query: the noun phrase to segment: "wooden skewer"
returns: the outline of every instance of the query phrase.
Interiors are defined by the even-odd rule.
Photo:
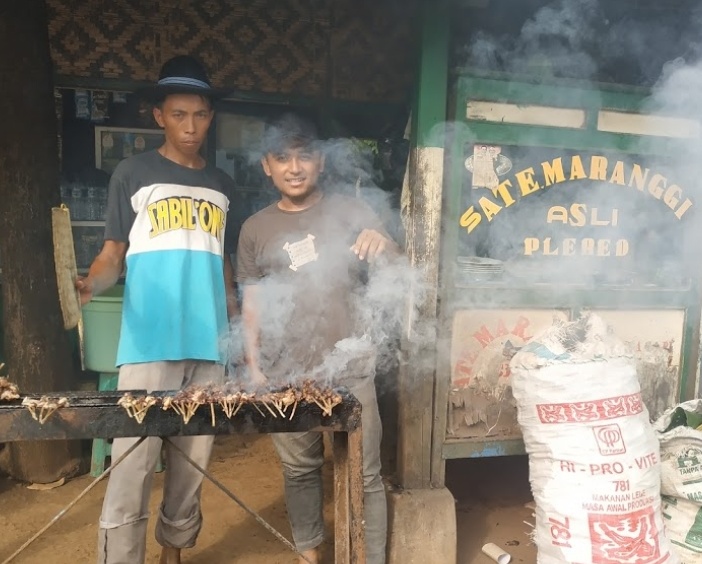
[[[216,423],[215,412],[214,403],[210,403],[211,419],[212,428],[213,426],[214,428]]]
[[[251,403],[255,408],[261,415],[261,416],[265,417],[265,415],[258,406],[256,402],[254,401],[255,402],[251,402]]]
[[[273,410],[270,407],[266,401],[262,400],[261,401],[261,402],[266,408],[271,415],[275,418],[277,418],[277,416]]]
[[[244,405],[244,402],[240,400],[236,408],[233,412],[231,416],[232,419]]]

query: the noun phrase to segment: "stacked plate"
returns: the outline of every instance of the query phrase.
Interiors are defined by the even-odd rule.
[[[465,257],[459,256],[456,260],[458,273],[468,276],[474,279],[485,280],[494,280],[500,278],[504,271],[504,263],[498,260],[480,257]]]

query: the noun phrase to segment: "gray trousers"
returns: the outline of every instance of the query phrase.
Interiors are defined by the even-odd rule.
[[[144,564],[145,558],[147,521],[149,516],[149,500],[156,463],[162,447],[162,440],[157,437],[149,437],[111,471],[104,501],[99,525],[98,564]],[[202,525],[200,498],[203,476],[176,451],[166,444],[166,464],[163,496],[156,528],[156,539],[163,547],[188,548],[194,545]],[[177,361],[124,365],[120,368],[118,390],[139,389],[153,391],[181,389],[192,384],[222,383],[224,376],[224,366],[206,361]],[[203,468],[208,465],[214,439],[211,435],[194,437],[173,437],[172,441]],[[113,463],[138,440],[130,438],[113,440],[111,456]]]
[[[317,432],[273,434],[273,441],[283,466],[287,509],[294,541],[298,550],[302,552],[319,546],[324,540],[322,468],[324,459],[322,434]],[[362,404],[365,529],[367,552],[367,564],[384,564],[385,560],[387,528],[387,509],[384,485],[381,478],[380,446],[382,431],[373,377],[350,379],[343,382]]]

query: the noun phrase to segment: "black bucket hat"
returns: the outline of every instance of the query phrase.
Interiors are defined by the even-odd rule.
[[[137,94],[146,101],[155,104],[164,100],[166,96],[173,94],[196,94],[208,97],[213,101],[223,98],[229,92],[212,87],[203,65],[194,57],[187,55],[178,55],[165,62],[161,68],[158,83],[138,90]]]

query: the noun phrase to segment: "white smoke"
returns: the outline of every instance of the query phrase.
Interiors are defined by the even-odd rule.
[[[374,373],[386,374],[399,362],[397,348],[402,324],[407,314],[407,297],[410,291],[421,293],[421,279],[403,256],[392,259],[382,256],[372,263],[361,267],[362,284],[347,298],[352,307],[355,330],[326,351],[320,362],[314,363],[308,360],[316,357],[312,339],[319,330],[319,320],[297,309],[287,273],[268,276],[257,284],[260,295],[265,295],[265,303],[261,303],[260,330],[264,340],[261,351],[268,350],[272,357],[262,359],[262,364],[276,367],[275,373],[285,372],[285,383],[299,383],[307,378],[338,385],[340,375],[346,378]],[[389,232],[396,230],[399,223],[399,210],[392,207],[389,193],[377,187],[373,164],[376,157],[372,145],[351,139],[332,139],[322,143],[326,169],[320,179],[320,189],[326,194],[340,194],[362,200],[378,217]],[[321,285],[331,284],[347,271],[348,258],[341,257],[326,265],[312,264],[308,270],[310,295],[314,297]],[[246,370],[242,369],[243,349],[242,319],[233,320],[229,335],[223,342],[230,360],[230,374],[246,383]],[[351,244],[358,234],[345,233],[340,226],[334,236]],[[310,347],[309,359],[299,353],[306,346]],[[253,148],[249,160],[252,167],[257,164]],[[283,383],[277,377],[274,386]],[[331,311],[334,304],[328,304]]]

